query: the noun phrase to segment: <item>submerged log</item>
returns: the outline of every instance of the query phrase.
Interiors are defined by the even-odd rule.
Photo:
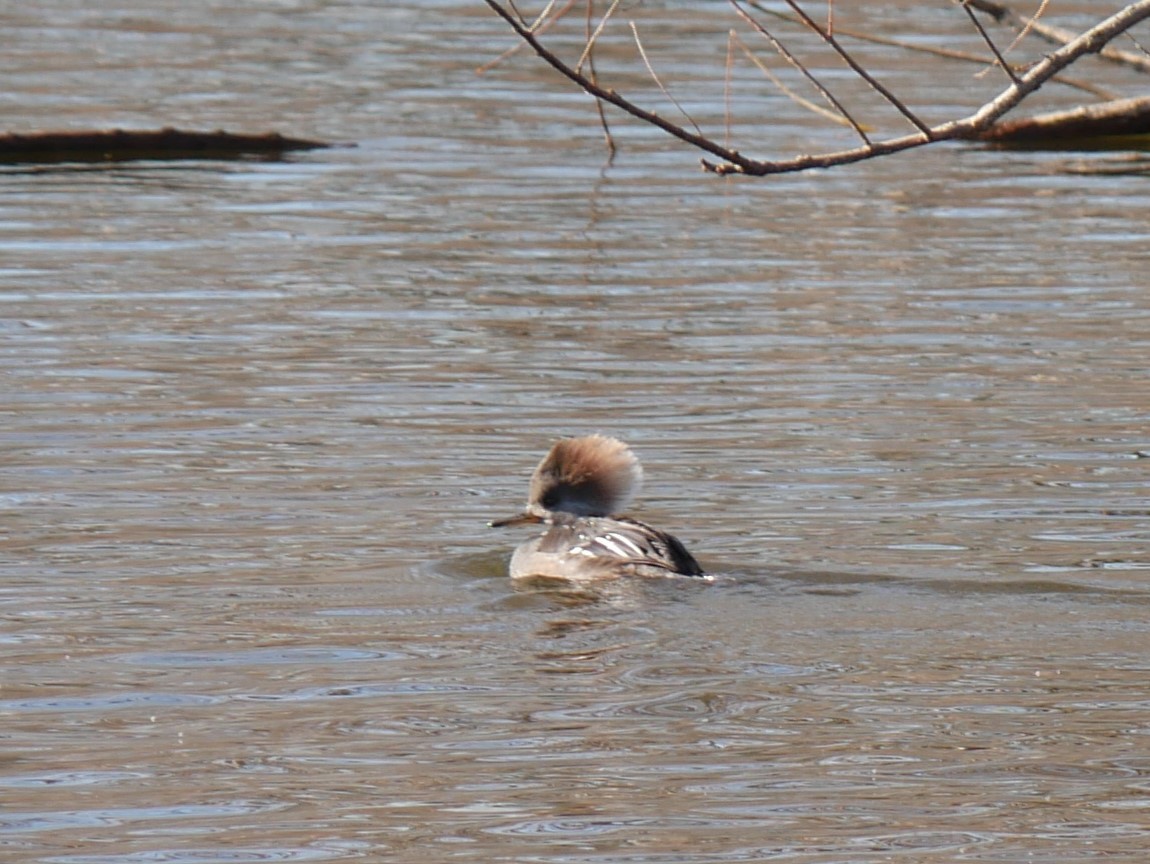
[[[224,131],[206,132],[187,131],[168,127],[160,130],[138,131],[123,130],[14,133],[0,135],[0,163],[26,163],[89,162],[138,160],[229,159],[248,157],[277,158],[290,151],[318,149],[335,146],[326,142],[286,137],[276,132],[256,135],[229,133]]]
[[[1027,118],[999,122],[976,135],[976,139],[1004,146],[1065,148],[1080,145],[1107,146],[1123,146],[1123,140],[1142,135],[1150,144],[1150,97],[1136,97],[1077,107],[1070,110],[1048,113]],[[1135,143],[1125,140],[1126,146]]]

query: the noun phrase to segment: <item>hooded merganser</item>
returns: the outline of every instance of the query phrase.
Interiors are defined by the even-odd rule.
[[[618,576],[657,576],[680,575],[702,577],[706,574],[677,538],[636,520],[614,515],[626,507],[642,482],[642,469],[626,443],[600,434],[559,440],[536,468],[531,481],[528,502],[523,514],[490,523],[494,527],[527,524],[545,524],[544,534],[517,547],[510,563],[510,577],[547,576],[579,581]]]

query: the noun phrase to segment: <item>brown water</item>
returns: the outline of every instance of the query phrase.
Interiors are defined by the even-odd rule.
[[[360,145],[268,162],[0,170],[0,507],[0,859],[25,862],[494,861],[537,862],[1143,862],[1150,839],[1150,410],[1146,179],[1064,174],[1070,154],[1004,154],[951,146],[825,174],[725,182],[695,172],[694,157],[625,122],[617,125],[624,153],[605,168],[591,106],[525,57],[480,78],[472,70],[512,42],[480,3],[70,4],[4,10],[9,129],[179,125],[336,138]],[[641,515],[680,534],[718,581],[614,585],[597,592],[517,590],[504,576],[509,551],[525,535],[484,526],[521,505],[530,469],[555,436],[596,429],[630,440],[648,469]],[[646,45],[704,95],[723,92],[707,64],[718,44],[681,8],[646,3],[625,14],[673,17]],[[940,115],[992,85],[965,73],[928,89],[930,69],[891,71],[892,82]],[[779,133],[832,137],[777,99]],[[933,33],[951,13],[940,8],[911,28]]]

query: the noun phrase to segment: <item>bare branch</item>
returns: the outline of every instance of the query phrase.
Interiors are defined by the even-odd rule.
[[[734,61],[734,49],[737,36],[734,30],[728,30],[727,51],[724,80],[724,146],[730,146],[732,129],[731,114],[732,76]]]
[[[641,57],[650,75],[662,93],[679,111],[700,136],[703,132],[691,116],[671,94],[660,80],[651,63],[641,42],[636,24],[632,20],[629,24]]]
[[[613,0],[596,29],[587,40],[583,52],[574,67],[576,72],[580,72],[584,63],[591,54],[598,38],[603,31],[608,21],[622,0]]]
[[[595,104],[597,113],[604,136],[608,154],[607,159],[608,165],[612,162],[617,152],[617,148],[613,137],[604,104],[602,100],[596,99]],[[594,0],[587,0],[586,15],[584,23],[586,40],[591,40],[591,25],[594,14]],[[590,79],[598,85],[598,78],[594,60],[594,52],[588,55],[587,63],[590,74]]]
[[[514,30],[549,65],[590,94],[619,108],[625,112],[658,128],[687,143],[724,160],[736,169],[750,169],[759,164],[756,160],[747,159],[735,150],[720,145],[703,136],[691,132],[659,116],[636,105],[618,94],[612,89],[605,89],[569,66],[539,42],[535,35],[495,0],[485,0],[486,4]]]
[[[769,41],[776,51],[811,82],[819,92],[849,123],[859,137],[869,145],[870,140],[863,128],[846,109],[790,51],[769,31],[740,6],[738,0],[728,0],[732,6],[741,17]]]
[[[792,90],[777,76],[766,65],[732,30],[730,38],[731,44],[737,45],[743,53],[772,83],[777,89],[797,104],[806,109],[834,123],[842,125],[850,125],[849,120],[838,113],[830,111],[799,95]]]
[[[530,25],[533,32],[541,32],[551,11],[557,0],[549,0],[548,4],[538,15],[534,23]],[[571,8],[569,6],[565,8]]]
[[[836,26],[836,32],[840,35],[870,43],[895,47],[905,51],[927,54],[934,56],[982,65],[986,64],[985,56],[936,46],[919,44]],[[1110,100],[1118,98],[1115,93],[1092,83],[1059,75],[1052,78],[1054,82],[1092,94],[1103,100]],[[780,11],[766,8],[757,0],[749,0],[749,5],[760,12],[797,25],[804,26],[799,18],[789,16]],[[1001,53],[1007,54],[1019,39],[1016,39],[1009,48]],[[1018,67],[1014,66],[1011,71],[1018,71]],[[1108,46],[1103,53],[1110,50]]]
[[[1024,30],[1028,29],[1055,45],[1066,45],[1078,37],[1073,31],[1039,22],[1036,17],[1019,16],[1006,6],[991,0],[967,0],[969,5],[986,13],[998,21]],[[1121,50],[1112,46],[1108,46],[1097,53],[1106,60],[1139,69],[1144,72],[1150,72],[1150,58]]]
[[[553,6],[555,2],[550,2],[531,28],[537,35],[541,35],[555,23],[559,21],[579,0],[567,0],[564,6],[553,16],[548,20],[544,22],[543,17]],[[519,41],[491,61],[477,67],[476,74],[483,74],[500,65],[506,60],[520,51],[527,43]]]
[[[1019,31],[1012,42],[1002,53],[1007,55],[1016,48],[1032,31],[1048,7],[1050,0],[1040,0],[1040,6],[1033,16],[1026,21],[1024,26]]]
[[[904,104],[860,66],[835,38],[831,32],[823,29],[793,0],[786,0],[788,6],[802,19],[804,23],[818,34],[825,42],[831,46],[853,71],[901,113],[913,125],[925,135],[930,136],[930,128],[917,118]]]
[[[1007,62],[976,16],[967,0],[963,0],[961,6],[980,35],[995,57],[996,63],[1015,84],[1019,83],[1018,75]]]
[[[842,165],[916,148],[941,140],[985,140],[998,121],[1035,91],[1080,58],[1109,51],[1110,42],[1150,16],[1150,0],[1136,0],[1073,38],[1024,70],[1012,70],[1011,82],[1000,94],[966,117],[931,126],[925,125],[861,68],[848,52],[837,46],[832,30],[833,18],[828,17],[826,28],[814,22],[800,10],[797,0],[787,0],[788,5],[865,81],[905,115],[917,127],[914,133],[875,142],[868,137],[862,128],[806,68],[764,26],[743,8],[748,5],[758,6],[754,0],[728,0],[736,13],[767,39],[784,58],[798,69],[853,127],[864,143],[859,146],[830,153],[802,155],[777,162],[749,158],[729,146],[667,120],[605,86],[578,68],[573,68],[542,44],[526,21],[497,0],[484,0],[546,63],[597,99],[599,103],[608,103],[644,122],[654,126],[721,161],[703,160],[704,169],[721,175],[736,173],[758,176]],[[596,37],[602,30],[603,23],[589,36],[584,56],[589,58]],[[982,9],[991,4],[988,0],[958,0],[964,7],[973,6]],[[670,98],[655,73],[640,42],[640,53],[660,88]],[[728,77],[734,43],[734,33],[728,48]],[[726,91],[729,133],[730,81]],[[992,47],[1004,68],[1008,68],[1002,55]],[[753,54],[742,45],[743,51],[756,62]]]
[[[507,0],[508,5],[514,13],[520,23],[526,24],[526,20],[522,13],[520,12],[515,3],[514,0]]]
[[[717,174],[744,173],[759,176],[853,163],[878,155],[885,155],[921,146],[930,141],[969,139],[977,138],[996,121],[1058,72],[1086,54],[1097,53],[1109,42],[1136,24],[1150,17],[1150,0],[1139,0],[1100,22],[1033,66],[1001,94],[968,117],[932,127],[930,137],[914,135],[877,142],[871,145],[817,156],[805,155],[782,161],[753,162],[749,169],[746,164],[713,164],[703,159],[704,168]]]

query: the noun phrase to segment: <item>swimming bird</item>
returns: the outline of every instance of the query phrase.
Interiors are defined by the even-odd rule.
[[[702,568],[677,538],[642,522],[618,515],[629,503],[641,485],[643,469],[628,446],[615,438],[598,434],[559,440],[537,466],[531,479],[527,507],[518,515],[490,523],[494,527],[534,524],[546,526],[543,534],[518,546],[510,562],[510,577],[550,576],[579,582],[621,576],[705,576]]]

